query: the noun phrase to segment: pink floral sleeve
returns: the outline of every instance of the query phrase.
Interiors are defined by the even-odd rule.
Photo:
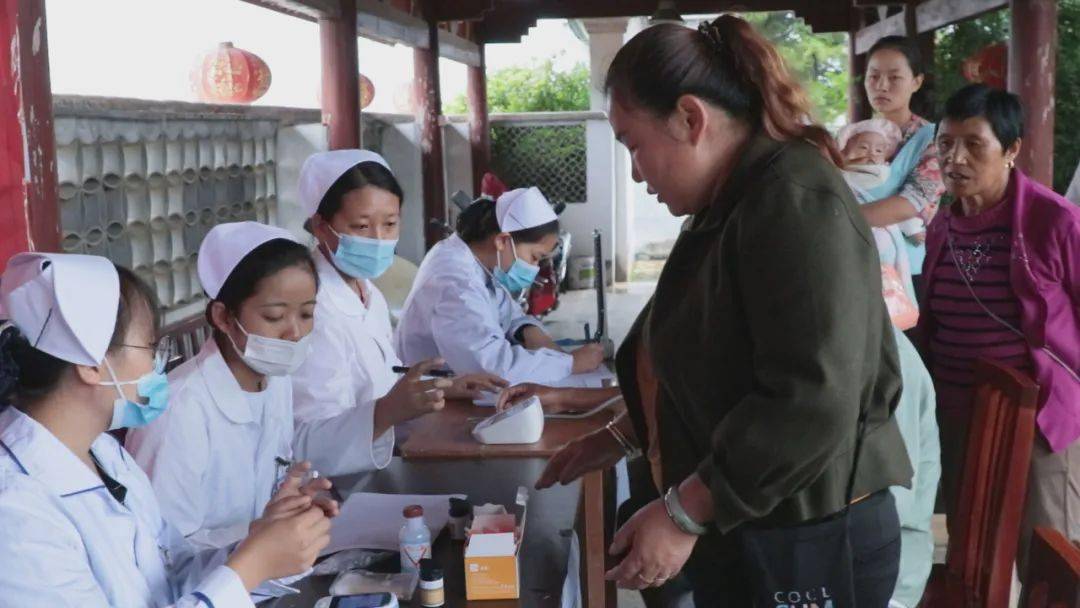
[[[938,158],[936,143],[932,142],[925,150],[915,168],[907,177],[899,193],[904,198],[914,206],[927,225],[936,213],[940,199],[945,191]],[[916,117],[905,131],[905,139],[928,122]]]

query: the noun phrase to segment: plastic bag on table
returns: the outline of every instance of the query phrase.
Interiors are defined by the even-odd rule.
[[[406,601],[411,600],[419,578],[418,573],[381,573],[360,569],[341,572],[336,578],[330,588],[330,594],[336,596],[375,593],[393,593],[399,600]]]
[[[312,575],[330,575],[352,570],[366,569],[377,563],[395,557],[398,553],[389,551],[364,549],[350,549],[338,552],[328,557],[314,566],[312,571]]]

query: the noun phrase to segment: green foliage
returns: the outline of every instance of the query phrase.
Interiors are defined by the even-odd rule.
[[[494,71],[487,76],[489,113],[513,112],[572,111],[584,111],[589,109],[589,69],[581,62],[568,71],[556,71],[552,59],[548,58],[526,66],[513,66]],[[450,114],[467,112],[467,103],[465,95],[461,95],[445,105],[444,112]]]
[[[817,112],[816,118],[825,124],[834,125],[845,121],[849,85],[847,35],[842,33],[814,34],[808,26],[791,12],[748,13],[740,15],[751,23],[767,38],[776,45],[789,68],[803,84]]]
[[[1080,0],[1058,0],[1058,48],[1056,82],[1056,103],[1054,155],[1054,188],[1059,192],[1065,192],[1080,159],[1080,139],[1075,137],[1074,130],[1080,122]],[[937,36],[934,62],[936,82],[935,99],[939,109],[950,95],[966,84],[960,72],[962,60],[987,45],[1008,40],[1010,23],[1008,10],[1002,10],[940,30]]]

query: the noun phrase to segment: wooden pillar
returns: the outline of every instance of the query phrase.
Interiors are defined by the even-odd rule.
[[[1025,173],[1045,185],[1052,186],[1055,109],[1055,80],[1057,45],[1057,0],[1011,0],[1011,33],[1009,44],[1008,89],[1020,96],[1024,107],[1026,123],[1022,149],[1018,158],[1018,166]]]
[[[425,245],[430,248],[443,237],[442,227],[432,223],[432,220],[447,221],[443,159],[442,133],[439,119],[442,113],[438,62],[439,54],[438,29],[436,22],[428,21],[428,48],[414,48],[414,77],[416,117],[419,133],[424,204]]]
[[[479,197],[482,177],[489,169],[491,160],[490,153],[490,126],[487,100],[485,44],[480,43],[480,66],[468,66],[468,87],[467,91],[470,122],[470,137],[474,195]]]
[[[340,13],[322,16],[319,21],[321,60],[321,101],[324,123],[328,128],[328,146],[329,150],[357,148],[361,146],[359,75],[358,62],[357,31],[357,9],[356,0],[339,0]]]
[[[866,70],[867,55],[856,53],[855,41],[858,28],[858,22],[849,32],[849,80],[848,113],[849,121],[854,122],[870,118],[873,114],[865,90],[864,81]]]
[[[13,254],[26,250],[43,251],[60,251],[60,239],[56,156],[44,0],[0,0],[4,16],[0,21],[0,35],[5,42],[0,47],[0,202],[0,270]]]

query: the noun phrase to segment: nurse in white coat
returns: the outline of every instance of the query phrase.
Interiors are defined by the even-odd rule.
[[[537,188],[510,190],[494,201],[482,197],[459,215],[456,233],[435,246],[424,259],[404,307],[395,338],[400,355],[407,364],[441,355],[452,369],[461,372],[487,372],[504,378],[512,384],[557,382],[571,375],[595,370],[604,360],[601,345],[589,344],[569,354],[563,352],[543,329],[538,320],[525,314],[514,298],[535,280],[540,260],[551,254],[557,245],[558,220],[550,205]]]
[[[296,433],[294,452],[324,474],[344,474],[384,467],[389,463],[394,443],[394,427],[443,407],[445,398],[477,398],[480,390],[498,390],[507,383],[488,374],[458,376],[452,380],[421,378],[429,370],[443,366],[442,360],[418,361],[404,377],[391,369],[402,364],[393,346],[391,324],[386,300],[371,280],[385,272],[392,263],[400,229],[402,190],[384,158],[372,152],[359,150],[339,150],[314,154],[302,166],[299,184],[299,199],[310,219],[308,228],[318,241],[314,256],[320,284],[311,343],[312,354],[292,376]],[[345,426],[334,421],[348,412],[356,424]],[[326,433],[309,430],[314,428],[326,429]],[[336,427],[336,438],[328,435]],[[328,452],[327,444],[337,449]]]
[[[293,424],[292,387],[288,376],[308,355],[318,282],[309,251],[287,231],[255,222],[236,222],[215,226],[205,237],[199,249],[198,276],[209,300],[205,314],[214,331],[197,356],[169,373],[170,407],[154,423],[129,431],[125,445],[150,478],[165,518],[193,542],[207,547],[224,547],[246,536],[250,522],[259,517],[292,460]]]
[[[5,556],[0,572],[0,607],[194,607],[253,606],[249,595],[262,581],[304,572],[329,540],[329,522],[322,508],[298,492],[297,484],[285,484],[262,518],[252,524],[252,533],[234,549],[199,551],[163,520],[147,477],[107,430],[144,425],[165,409],[169,391],[163,370],[171,349],[167,341],[157,341],[154,295],[134,274],[96,256],[26,253],[11,258],[0,280],[0,400],[7,405],[0,412],[0,554]]]

